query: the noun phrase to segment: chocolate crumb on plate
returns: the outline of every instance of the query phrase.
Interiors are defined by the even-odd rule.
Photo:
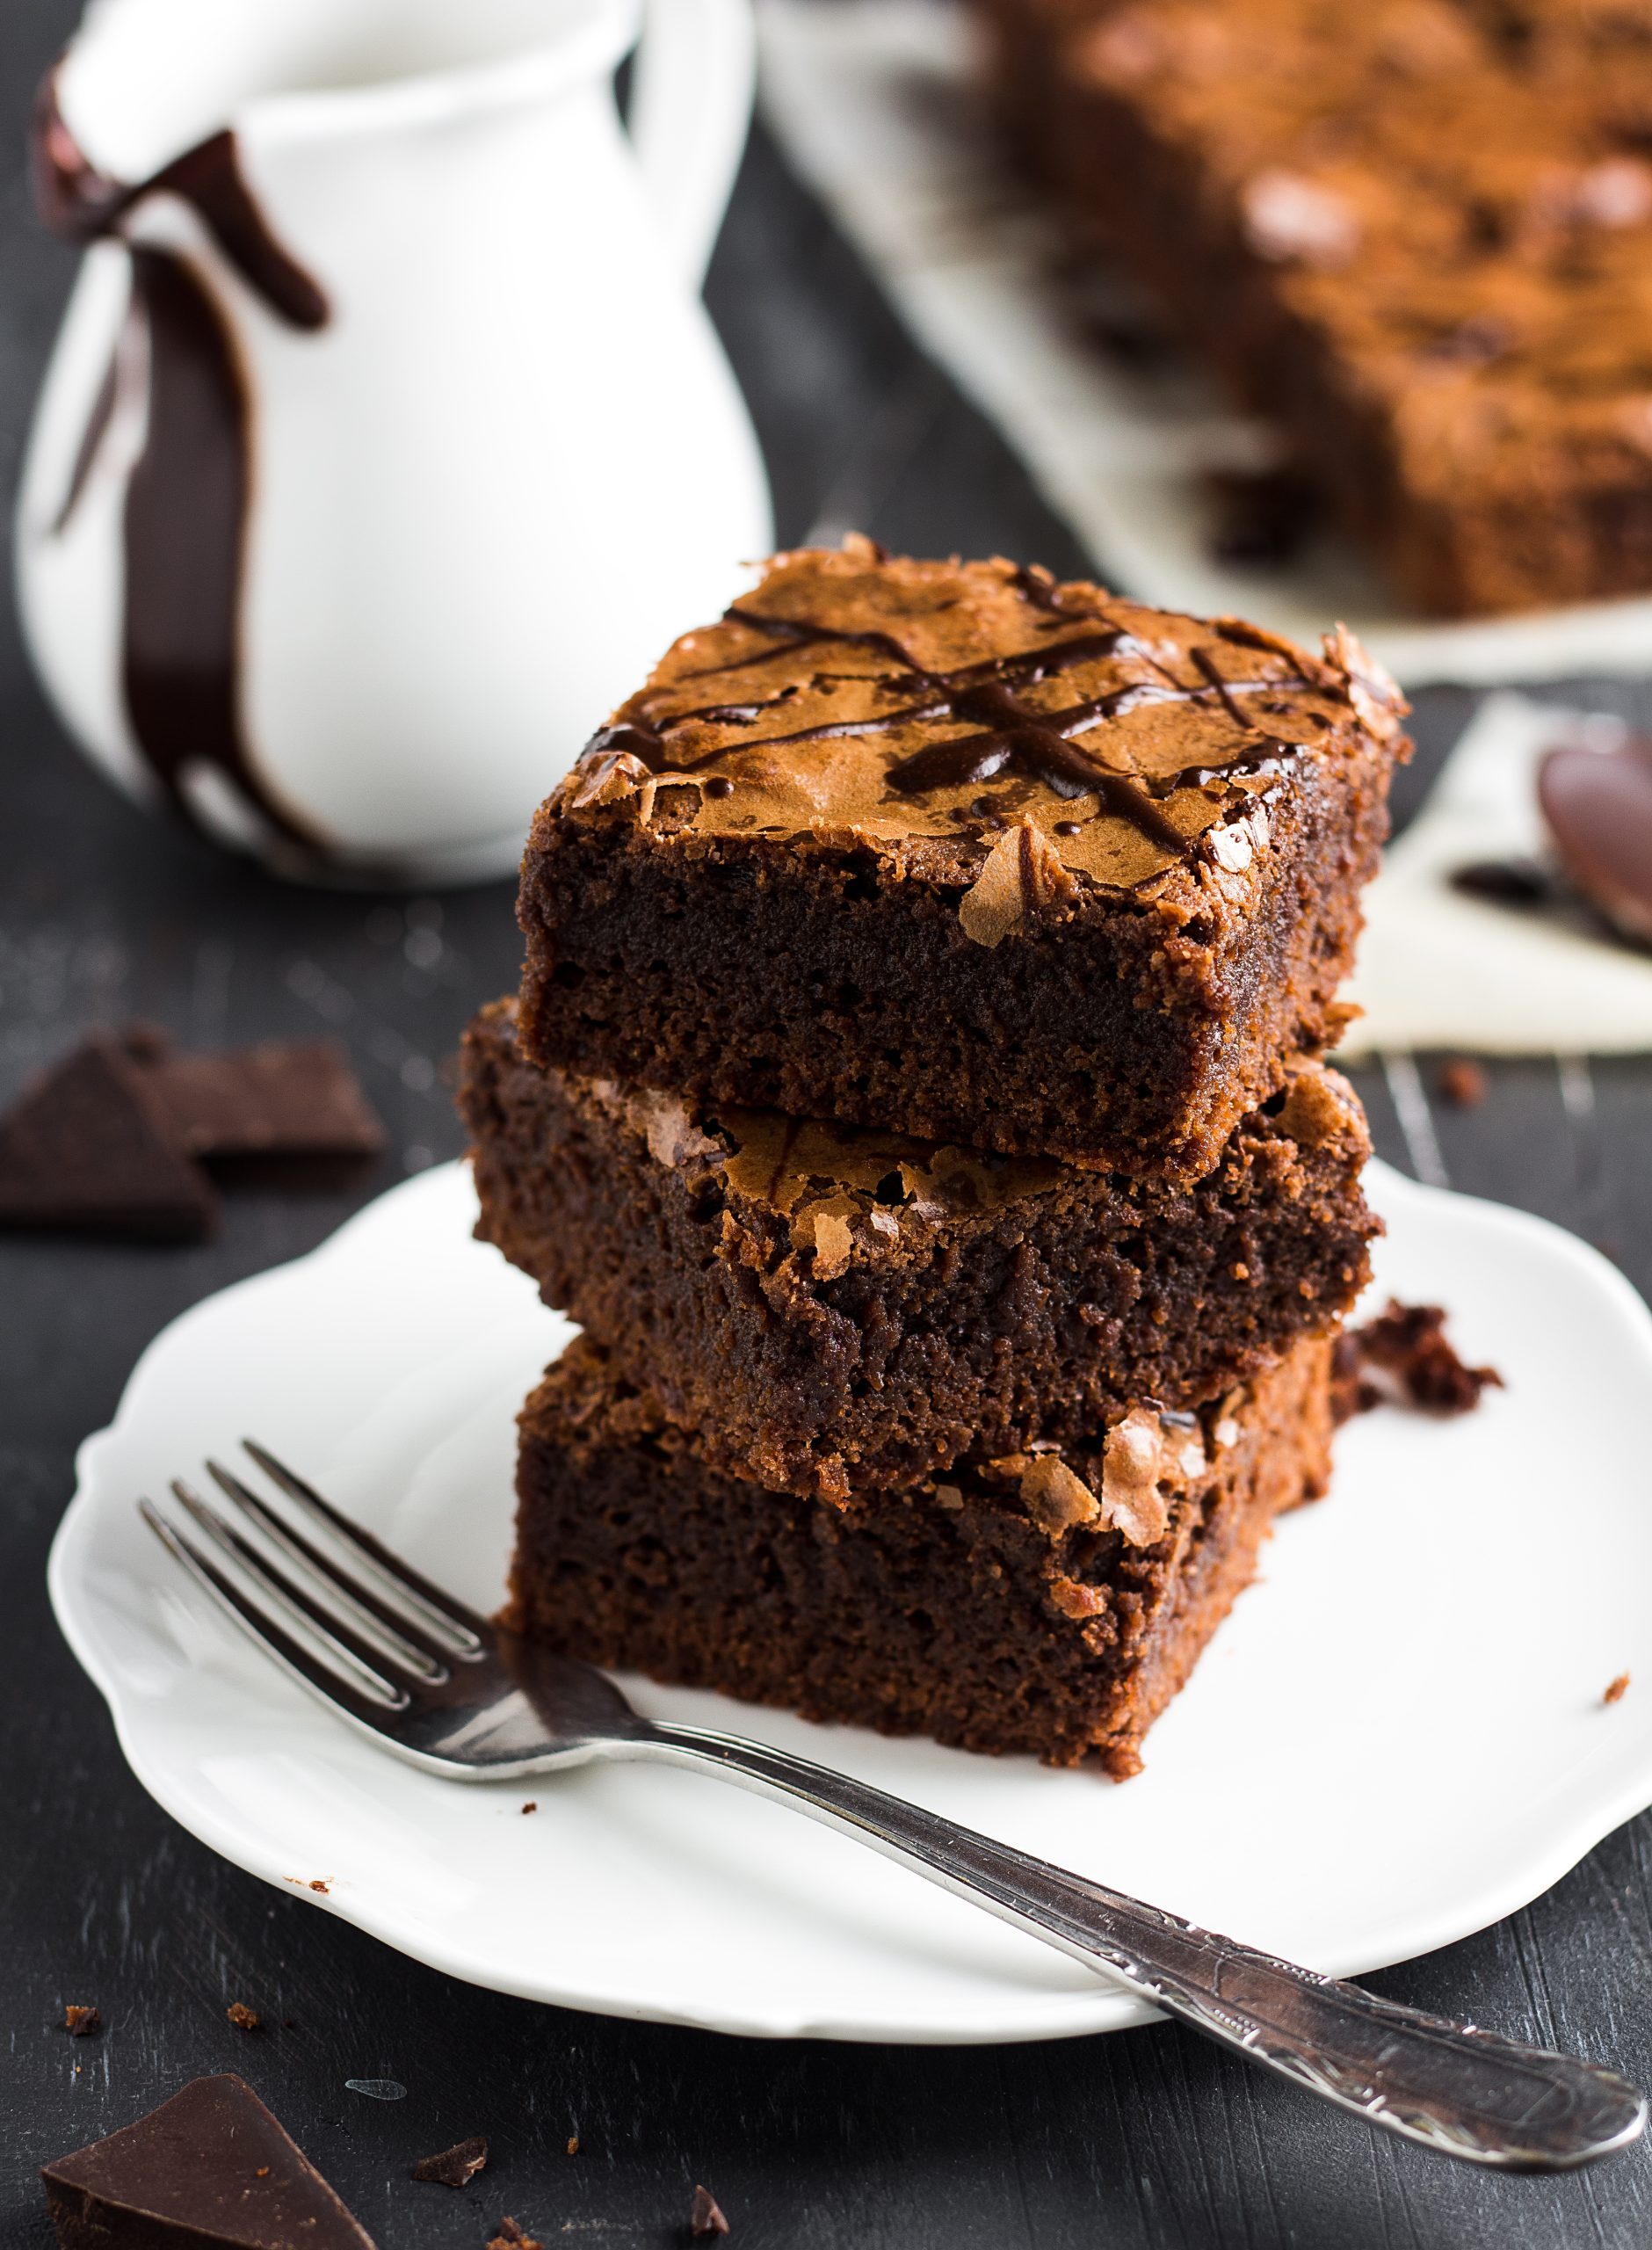
[[[1447,1417],[1473,1411],[1486,1387],[1503,1387],[1503,1377],[1493,1367],[1471,1368],[1462,1361],[1445,1334],[1446,1311],[1438,1306],[1407,1306],[1392,1298],[1382,1315],[1345,1332],[1337,1340],[1333,1380],[1334,1407],[1338,1422],[1384,1403],[1399,1404]]]
[[[726,2236],[730,2232],[729,2223],[716,2201],[702,2184],[694,2188],[690,2220],[690,2232],[696,2237]]]
[[[236,2028],[245,2032],[257,2032],[263,2029],[262,2019],[254,2010],[240,2001],[228,2004],[225,2013],[228,2021]]]
[[[1612,1705],[1621,1701],[1630,1687],[1632,1675],[1626,1672],[1616,1676],[1609,1684],[1604,1693],[1603,1701],[1605,1705]]]
[[[90,2005],[67,2004],[64,2012],[64,2028],[70,2036],[79,2037],[96,2035],[102,2030],[102,2021],[98,2007]]]
[[[1452,1107],[1462,1108],[1477,1107],[1484,1100],[1488,1089],[1486,1074],[1479,1063],[1467,1057],[1453,1057],[1446,1062],[1440,1070],[1438,1085],[1441,1097]]]
[[[525,1801],[520,1809],[521,1812],[525,1816],[537,1812],[539,1803],[535,1800]]]
[[[477,2134],[459,2142],[447,2149],[416,2161],[409,2170],[414,2180],[459,2188],[467,2185],[487,2164],[489,2146],[485,2137]]]

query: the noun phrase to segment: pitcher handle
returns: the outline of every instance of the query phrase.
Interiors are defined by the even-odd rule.
[[[635,54],[630,109],[630,128],[639,169],[657,218],[669,256],[693,294],[699,294],[737,170],[749,128],[755,79],[755,34],[750,0],[647,0],[642,36]]]

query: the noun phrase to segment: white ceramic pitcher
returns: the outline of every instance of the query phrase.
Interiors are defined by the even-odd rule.
[[[627,138],[611,74],[638,33],[641,0],[97,0],[41,97],[36,159],[47,217],[91,244],[51,364],[31,440],[19,508],[19,597],[30,649],[62,716],[93,758],[136,795],[172,803],[215,837],[296,875],[420,882],[478,878],[514,866],[531,813],[601,719],[678,632],[716,615],[772,537],[766,486],[745,410],[698,296],[745,133],[753,74],[748,0],[648,0]]]

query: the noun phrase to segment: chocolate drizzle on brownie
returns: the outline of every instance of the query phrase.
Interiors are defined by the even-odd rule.
[[[893,602],[865,544],[851,541],[843,554],[805,552],[777,558],[763,584],[714,626],[682,640],[641,690],[591,742],[563,794],[571,809],[627,799],[704,834],[810,832],[884,845],[945,837],[953,853],[979,847],[1008,825],[1031,823],[1061,867],[1129,889],[1196,856],[1206,833],[1270,791],[1311,742],[1323,744],[1364,693],[1395,696],[1343,637],[1321,664],[1288,643],[1226,620],[1179,619],[1010,564],[906,564]],[[713,684],[766,675],[774,690],[717,695]],[[1050,681],[1088,671],[1066,701],[1039,693]]]
[[[194,818],[188,785],[202,769],[220,776],[271,831],[312,848],[320,839],[271,793],[248,746],[242,723],[238,653],[242,577],[251,486],[250,399],[241,357],[208,278],[192,259],[152,244],[130,244],[132,283],[125,329],[143,348],[129,355],[121,341],[94,399],[54,530],[69,526],[117,408],[127,359],[147,367],[143,445],[125,490],[122,684],[134,735],[167,796],[186,817]],[[48,226],[77,243],[120,235],[125,220],[155,194],[175,196],[193,209],[222,258],[281,322],[313,332],[329,321],[325,293],[272,234],[242,172],[234,133],[216,132],[137,184],[114,179],[91,164],[62,119],[54,70],[39,91],[33,131],[36,198]]]

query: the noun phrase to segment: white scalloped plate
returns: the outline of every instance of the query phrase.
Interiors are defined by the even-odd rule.
[[[1072,2036],[1136,2022],[1146,2012],[1075,1964],[796,1815],[688,1775],[619,1766],[539,1782],[528,1819],[521,1785],[446,1786],[379,1753],[227,1635],[141,1526],[133,1499],[256,1433],[434,1577],[483,1608],[499,1598],[508,1549],[514,1408],[569,1331],[492,1251],[469,1239],[474,1194],[463,1168],[449,1165],[390,1191],[310,1257],[232,1287],[178,1318],[141,1356],[112,1427],[87,1441],[49,1574],[62,1629],[108,1702],[137,1777],[181,1823],[230,1860],[445,1972],[530,1999],[743,2033],[946,2043]],[[1373,1165],[1370,1188],[1391,1230],[1380,1249],[1378,1288],[1446,1303],[1465,1353],[1500,1366],[1509,1387],[1457,1423],[1379,1412],[1344,1431],[1333,1495],[1280,1523],[1263,1568],[1149,1741],[1146,1774],[1127,1784],[837,1729],[635,1682],[650,1712],[743,1730],[838,1765],[989,1833],[1316,1967],[1354,1974],[1439,1946],[1516,1909],[1652,1797],[1652,1481],[1646,1441],[1652,1319],[1627,1282],[1590,1248],[1537,1218],[1419,1186]],[[1611,1709],[1602,1690],[1625,1670],[1637,1685]]]

